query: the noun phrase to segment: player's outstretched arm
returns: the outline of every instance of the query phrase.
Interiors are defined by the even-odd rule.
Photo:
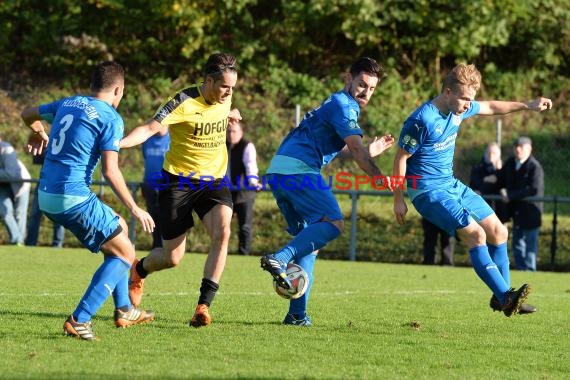
[[[158,122],[154,120],[149,120],[146,124],[139,126],[134,129],[125,137],[121,140],[120,144],[120,148],[129,148],[143,143],[150,137],[158,132],[163,126]]]
[[[118,152],[114,151],[103,151],[101,163],[102,163],[102,174],[122,203],[129,209],[131,213],[141,224],[145,232],[151,232],[155,229],[155,224],[150,214],[139,207],[135,202],[124,180],[122,173],[119,168],[118,163]]]
[[[405,177],[407,166],[407,159],[412,155],[400,147],[396,153],[394,161],[392,178],[391,182],[392,182],[394,197],[394,204],[393,209],[396,220],[401,225],[405,225],[405,219],[408,209],[404,199]]]
[[[392,146],[395,141],[394,137],[390,133],[379,138],[375,136],[373,140],[368,146],[369,157],[373,158],[381,154]],[[354,158],[348,145],[344,145],[346,146],[340,152],[338,157],[347,158]]]
[[[539,97],[527,102],[509,101],[499,101],[495,100],[489,101],[479,101],[480,109],[479,115],[501,115],[519,111],[528,110],[539,112],[551,109],[552,107],[552,102],[550,98]]]
[[[381,176],[382,174],[380,170],[371,157],[366,146],[363,145],[362,141],[362,137],[359,135],[352,135],[345,138],[346,145],[348,149],[350,155],[356,162],[361,169],[367,174],[372,177]]]

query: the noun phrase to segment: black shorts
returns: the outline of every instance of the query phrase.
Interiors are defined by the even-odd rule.
[[[184,234],[194,226],[192,211],[196,212],[200,220],[214,207],[220,204],[233,208],[232,199],[230,189],[219,179],[209,182],[185,178],[181,183],[179,175],[174,175],[163,170],[164,175],[169,178],[169,184],[159,191],[160,217],[160,221],[162,238],[166,240],[170,240]]]

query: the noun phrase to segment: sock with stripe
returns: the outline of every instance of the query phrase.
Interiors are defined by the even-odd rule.
[[[487,245],[473,247],[469,250],[471,261],[476,273],[493,292],[493,293],[498,299],[501,304],[503,304],[505,300],[505,294],[509,289],[509,287],[502,276],[496,264],[492,260],[489,254]]]
[[[83,323],[91,320],[92,316],[96,313],[105,301],[113,292],[118,282],[125,276],[125,272],[129,270],[130,264],[115,256],[105,255],[104,261],[94,274],[90,284],[81,300],[73,313],[74,318],[78,322]]]
[[[129,296],[128,287],[129,275],[129,271],[127,270],[122,278],[118,281],[112,294],[114,302],[115,308],[120,310],[124,312],[128,312],[132,307]]]
[[[290,260],[300,261],[302,258],[323,247],[329,242],[335,239],[340,235],[340,231],[336,226],[329,222],[319,222],[314,224],[309,225],[299,232],[297,236],[292,239],[288,244],[274,255],[279,260],[287,264]]]
[[[490,257],[496,264],[506,284],[510,287],[510,265],[509,258],[507,250],[507,242],[501,244],[494,246],[496,245],[487,244],[489,252]]]
[[[290,300],[289,313],[298,316],[305,316],[310,293],[313,281],[313,271],[315,262],[317,257],[317,253],[315,252],[305,256],[299,260],[294,261],[303,268],[307,273],[309,277],[309,284],[305,294],[298,299]]]

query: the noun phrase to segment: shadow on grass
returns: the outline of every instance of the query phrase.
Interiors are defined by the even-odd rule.
[[[70,314],[68,313],[63,313],[41,312],[28,312],[18,311],[0,310],[0,316],[6,315],[7,316],[17,317],[20,316],[30,317],[53,318],[64,319],[64,320],[68,318]]]

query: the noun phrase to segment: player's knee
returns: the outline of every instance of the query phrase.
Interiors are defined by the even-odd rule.
[[[211,240],[214,241],[225,242],[229,241],[231,233],[231,229],[229,225],[225,225],[220,228],[214,229],[213,230],[210,235]]]
[[[162,248],[153,249],[149,255],[152,256],[152,262],[157,264],[160,269],[164,269],[171,268],[178,266],[184,256],[185,250],[185,245],[180,246],[172,247],[169,246]]]
[[[175,267],[179,265],[182,259],[182,256],[175,255],[171,255],[167,261],[166,260],[166,264],[167,268],[171,268]]]
[[[506,226],[501,223],[497,226],[496,230],[495,239],[497,242],[503,242],[508,240],[508,230]]]
[[[135,250],[125,231],[121,230],[119,234],[111,238],[101,245],[100,249],[104,254],[109,255],[116,256],[120,258],[129,263],[133,262],[136,256]]]
[[[471,233],[471,237],[474,242],[478,245],[482,245],[486,243],[486,234],[483,228],[479,226],[476,227]]]
[[[486,244],[486,235],[484,230],[480,225],[474,224],[476,225],[471,225],[467,228],[457,230],[458,237],[469,247],[479,246]]]
[[[495,223],[491,224],[490,228],[486,228],[487,234],[487,241],[492,244],[500,244],[506,242],[508,239],[508,228],[497,219]]]

